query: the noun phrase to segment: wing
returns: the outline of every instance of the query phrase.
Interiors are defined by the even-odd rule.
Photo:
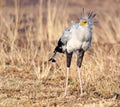
[[[74,29],[78,26],[78,23],[72,23],[69,27],[65,29],[60,39],[58,40],[62,40],[61,41],[65,46],[70,39],[71,39],[73,30]]]
[[[67,44],[67,43],[70,39],[71,38],[71,34],[72,32],[71,31],[72,27],[71,26],[67,28],[66,28],[63,33],[61,37],[60,36],[60,40],[64,45]]]
[[[65,29],[62,35],[59,40],[57,45],[55,49],[56,52],[64,53],[66,49],[66,45],[69,40],[71,39],[72,35],[73,32],[76,27],[78,27],[79,24],[77,23],[72,23],[69,27]]]
[[[73,30],[73,29],[78,26],[75,26],[79,24],[76,23],[72,23],[71,26],[70,26],[64,30],[64,31],[58,42],[57,46],[55,47],[53,56],[49,59],[49,61],[56,62],[55,58],[57,53],[57,52],[62,53],[64,53],[66,49],[66,45],[69,40],[71,39]]]

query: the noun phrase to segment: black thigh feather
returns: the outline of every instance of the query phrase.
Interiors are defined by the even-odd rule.
[[[67,57],[66,61],[67,63],[67,67],[70,67],[71,63],[71,59],[72,59],[73,52],[69,53],[66,51],[66,55]]]
[[[77,66],[80,67],[81,67],[84,55],[84,52],[86,52],[82,49],[80,49],[78,54],[77,57]]]

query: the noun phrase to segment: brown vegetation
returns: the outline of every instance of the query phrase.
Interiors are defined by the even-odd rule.
[[[120,7],[118,6],[120,2],[119,0],[91,0],[93,1],[85,0],[80,1],[76,0],[35,0],[34,3],[29,0],[24,0],[24,2],[21,0],[5,0],[4,2],[0,1],[1,5],[0,10],[0,82],[0,106],[5,107],[12,107],[16,106],[18,107],[22,106],[27,107],[64,107],[68,106],[69,107],[73,106],[78,107],[119,107],[120,105],[120,44],[120,13],[119,11]],[[60,36],[65,28],[71,24],[72,20],[78,22],[79,20],[80,12],[84,6],[87,12],[92,9],[97,13],[97,18],[98,23],[93,29],[93,41],[91,47],[85,55],[83,62],[82,68],[82,72],[83,86],[84,96],[80,97],[78,79],[76,69],[76,60],[74,55],[73,58],[69,80],[69,86],[68,95],[65,99],[61,96],[64,94],[65,82],[66,68],[65,64],[66,62],[65,55],[61,54],[57,57],[57,62],[55,65],[47,61],[51,55]]]

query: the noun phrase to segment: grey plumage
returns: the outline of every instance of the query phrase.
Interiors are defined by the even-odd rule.
[[[82,62],[85,50],[86,52],[89,47],[90,47],[92,39],[92,27],[94,23],[94,17],[97,15],[93,12],[89,12],[88,15],[86,15],[84,14],[84,10],[83,8],[83,13],[79,23],[73,23],[67,28],[66,28],[61,36],[55,49],[54,52],[53,56],[48,60],[53,62],[57,61],[55,59],[55,55],[56,57],[57,53],[66,53],[67,59],[67,74],[68,74],[71,62],[72,54],[77,51],[77,61],[78,71],[80,83],[81,92],[82,94],[82,84],[80,76],[80,69]],[[65,95],[67,92],[67,88],[68,76],[66,79],[66,84]]]

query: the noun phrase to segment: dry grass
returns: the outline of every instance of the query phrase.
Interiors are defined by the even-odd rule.
[[[36,5],[20,6],[20,0],[14,0],[14,6],[2,6],[0,10],[0,54],[1,58],[0,63],[0,106],[5,107],[24,107],[64,107],[68,106],[69,107],[73,106],[78,107],[120,107],[120,55],[120,24],[119,26],[120,18],[119,19],[120,13],[116,10],[120,10],[119,9],[118,5],[120,1],[116,0],[114,2],[110,0],[113,10],[106,9],[108,5],[107,0],[102,5],[102,1],[95,0],[95,2],[91,1],[91,5],[87,5],[90,3],[86,0],[80,2],[76,0],[67,1],[59,0],[61,1],[55,0],[54,2],[41,0]],[[48,62],[49,57],[50,57],[59,37],[64,29],[69,25],[72,20],[78,21],[79,14],[81,9],[80,6],[88,9],[86,10],[92,9],[96,11],[98,15],[96,19],[100,22],[93,28],[93,41],[91,47],[85,55],[82,67],[82,73],[84,97],[80,97],[79,92],[79,87],[77,74],[76,70],[75,55],[73,58],[69,80],[69,88],[68,93],[69,95],[65,98],[62,97],[64,93],[66,69],[65,63],[66,63],[65,55],[59,55],[57,59],[57,63],[55,64]],[[101,9],[100,7],[104,7]]]

